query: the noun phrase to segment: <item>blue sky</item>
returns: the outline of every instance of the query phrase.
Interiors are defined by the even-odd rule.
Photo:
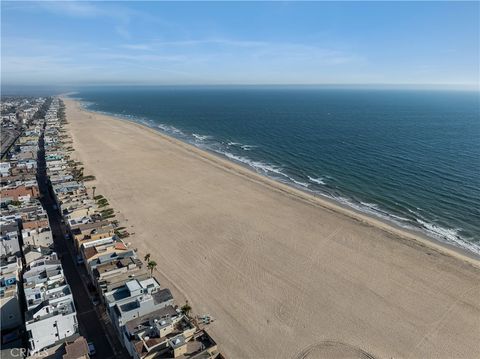
[[[1,65],[2,84],[37,85],[120,84],[415,84],[453,85],[479,87],[479,2],[243,2],[70,2],[2,2]]]

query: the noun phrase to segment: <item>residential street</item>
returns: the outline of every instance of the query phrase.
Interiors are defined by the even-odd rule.
[[[47,182],[44,145],[44,138],[42,133],[39,144],[40,149],[38,155],[38,167],[37,178],[41,195],[41,202],[47,212],[54,241],[55,250],[61,259],[62,264],[66,278],[71,288],[73,294],[79,325],[80,334],[84,336],[88,342],[93,342],[96,350],[96,357],[104,359],[113,358],[128,358],[130,357],[123,347],[114,333],[112,333],[113,329],[107,330],[104,323],[100,319],[96,309],[93,304],[85,284],[82,280],[86,275],[86,270],[82,267],[77,265],[73,251],[73,245],[69,245],[64,237],[65,230],[61,220],[61,216],[54,207],[54,201],[49,189]]]

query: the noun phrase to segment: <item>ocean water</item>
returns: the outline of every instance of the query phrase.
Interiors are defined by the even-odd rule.
[[[421,231],[436,239],[480,254],[480,105],[478,92],[410,90],[383,90],[253,87],[228,88],[224,87],[199,87],[121,88],[84,89],[75,94],[90,110],[112,114],[146,125],[251,168],[261,174],[320,196],[325,196],[357,210],[395,223],[400,226]]]

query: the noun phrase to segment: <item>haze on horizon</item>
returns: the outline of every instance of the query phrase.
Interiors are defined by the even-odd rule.
[[[2,86],[76,86],[97,84],[164,85],[289,84],[359,84],[376,85],[381,84],[450,86],[473,89],[479,89],[479,22],[480,6],[478,2],[408,2],[402,3],[380,2],[364,3],[328,2],[244,2],[175,3],[167,2],[18,2],[2,1],[1,66]]]

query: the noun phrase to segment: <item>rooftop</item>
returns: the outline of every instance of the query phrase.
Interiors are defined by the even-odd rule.
[[[34,321],[42,320],[58,315],[67,315],[75,312],[75,308],[72,299],[60,302],[52,303],[47,300],[43,301],[41,304],[25,313],[25,320],[27,323]]]
[[[173,297],[170,290],[168,288],[164,288],[152,294],[154,300],[154,304],[157,305],[161,303],[164,303],[170,300],[173,300]]]
[[[76,359],[84,357],[88,357],[89,350],[88,349],[88,345],[86,340],[83,336],[78,337],[75,341],[71,343],[67,343],[65,346],[65,351],[67,352],[63,355],[62,359]]]
[[[141,329],[145,329],[151,326],[150,323],[156,320],[160,320],[164,318],[170,318],[175,317],[179,315],[172,305],[160,309],[148,314],[132,320],[126,323],[125,325],[128,332],[133,333],[133,332]]]
[[[130,293],[132,293],[136,291],[138,291],[142,289],[142,287],[138,281],[134,280],[133,280],[126,283],[126,286]]]

